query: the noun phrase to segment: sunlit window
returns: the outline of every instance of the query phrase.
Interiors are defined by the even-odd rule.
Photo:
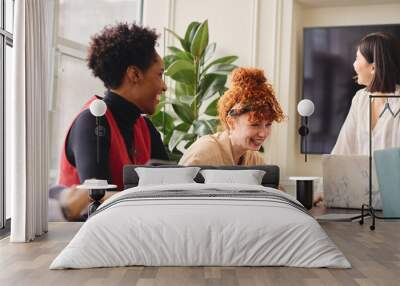
[[[5,30],[11,33],[13,33],[13,29],[14,13],[14,0],[5,0]]]
[[[13,38],[14,5],[14,0],[0,0],[0,78],[0,228],[4,228],[6,222],[11,216],[10,204],[11,205],[9,189],[5,187],[6,181],[6,176],[7,164],[6,155],[7,153],[5,149],[7,139],[5,135],[6,129],[6,122],[5,122],[7,106],[11,95],[11,79],[13,68],[12,54]]]

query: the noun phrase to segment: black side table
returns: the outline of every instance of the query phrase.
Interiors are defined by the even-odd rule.
[[[290,180],[292,180],[296,181],[296,197],[299,202],[303,204],[303,206],[309,210],[312,208],[313,204],[313,181],[319,178],[317,177],[289,177]]]

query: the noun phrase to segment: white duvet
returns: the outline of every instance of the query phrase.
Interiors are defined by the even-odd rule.
[[[50,265],[50,269],[108,267],[135,265],[158,266],[279,266],[351,268],[350,264],[341,252],[330,239],[314,218],[294,204],[300,204],[290,196],[271,188],[251,185],[215,184],[195,184],[189,184],[137,187],[126,190],[115,195],[102,204],[96,214],[89,218],[72,240]],[[168,197],[128,198],[149,193],[175,191],[183,192],[188,191],[189,195]],[[191,191],[205,194],[225,191],[241,193],[240,198],[234,195],[225,197],[213,196],[190,196]],[[253,197],[251,191],[261,191],[271,198]]]

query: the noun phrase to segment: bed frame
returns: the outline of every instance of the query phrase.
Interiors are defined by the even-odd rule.
[[[278,166],[274,165],[266,165],[244,166],[215,166],[195,165],[196,167],[200,167],[202,170],[207,169],[233,170],[244,170],[251,169],[262,170],[267,171],[262,180],[262,185],[266,187],[278,188],[279,184],[280,171]],[[135,170],[136,167],[159,168],[174,168],[178,167],[183,168],[186,166],[174,165],[162,165],[158,166],[140,165],[124,165],[123,176],[124,189],[135,187],[138,185],[139,177]],[[198,183],[204,183],[204,179],[200,173],[194,179]]]

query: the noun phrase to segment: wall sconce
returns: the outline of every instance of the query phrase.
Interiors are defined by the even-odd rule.
[[[101,204],[101,200],[104,196],[108,188],[109,189],[113,189],[117,187],[116,185],[109,185],[107,180],[100,180],[95,178],[85,180],[84,184],[78,186],[77,188],[86,189],[88,190],[89,194],[93,201],[88,208],[88,216],[92,215]],[[99,118],[103,116],[107,110],[107,106],[104,101],[99,99],[94,99],[91,103],[89,107],[91,114],[96,117],[96,124],[95,133],[97,137],[96,143],[97,157],[97,164],[99,164],[99,136],[103,136],[105,131],[103,126],[99,124]]]
[[[308,117],[312,115],[314,112],[314,108],[315,110],[314,104],[311,100],[307,99],[304,99],[299,102],[297,106],[297,110],[301,117],[304,117],[304,125],[303,125],[298,129],[298,133],[301,135],[302,139],[302,144],[304,144],[305,156],[305,162],[307,162],[307,136],[309,132],[308,125]]]
[[[97,145],[97,165],[99,162],[99,136],[102,136],[104,133],[104,127],[100,125],[99,124],[99,117],[103,116],[106,112],[107,110],[107,106],[104,101],[99,99],[94,99],[91,103],[89,108],[92,115],[96,117],[96,126],[95,133],[97,137],[96,139]]]

